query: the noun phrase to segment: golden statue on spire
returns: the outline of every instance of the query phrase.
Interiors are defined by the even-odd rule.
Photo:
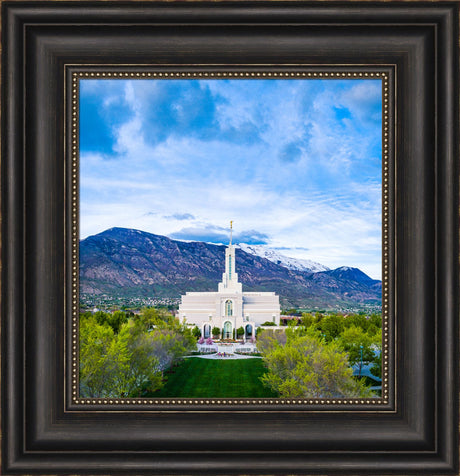
[[[232,245],[232,226],[233,222],[231,219],[230,224],[230,245]]]

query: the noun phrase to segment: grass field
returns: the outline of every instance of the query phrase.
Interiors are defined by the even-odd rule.
[[[167,380],[163,388],[151,395],[158,398],[166,397],[173,398],[241,398],[276,397],[277,395],[267,388],[263,386],[259,378],[265,371],[262,360],[257,358],[236,360],[212,360],[192,357],[186,359],[179,365],[166,374]]]

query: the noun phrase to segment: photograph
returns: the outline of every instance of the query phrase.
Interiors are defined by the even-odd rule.
[[[79,376],[79,397],[228,398],[336,398],[381,396],[382,296],[382,78],[249,79],[228,77],[217,79],[79,79]]]

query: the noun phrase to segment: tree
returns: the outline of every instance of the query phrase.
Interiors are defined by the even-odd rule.
[[[314,316],[310,313],[302,313],[300,324],[306,327],[309,327],[314,324],[315,320]]]
[[[352,370],[349,365],[346,353],[342,351],[336,342],[332,342],[326,345],[319,337],[303,332],[297,332],[293,329],[286,329],[286,344],[280,344],[280,338],[275,336],[267,337],[263,334],[264,343],[258,342],[258,348],[261,352],[268,371],[261,378],[262,382],[283,397],[292,398],[316,398],[367,397],[372,395],[371,390],[353,376]]]
[[[261,329],[261,331],[257,336],[257,347],[259,351],[263,354],[268,354],[274,347],[286,344],[287,339],[287,335],[285,331],[273,332],[266,330]]]
[[[151,329],[158,324],[161,320],[158,311],[152,307],[147,308],[143,308],[140,314],[135,316],[134,320],[135,324],[142,327],[146,330]]]
[[[109,314],[102,311],[98,311],[93,314],[93,316],[94,318],[99,325],[102,325],[107,324],[109,316]]]
[[[162,380],[162,370],[160,367],[159,358],[154,352],[151,343],[151,336],[146,333],[140,333],[131,322],[122,326],[118,335],[118,347],[126,349],[127,359],[127,365],[114,374],[115,387],[113,396],[132,397],[141,396],[141,392],[146,389],[153,390],[159,389],[163,385]]]
[[[138,332],[132,332],[133,325],[128,323],[122,325],[118,334],[115,334],[111,326],[98,324],[95,318],[82,321],[80,327],[80,394],[85,397],[125,397],[138,395],[142,385],[148,385],[152,388],[159,388],[161,384],[161,375],[158,368],[158,361],[155,355],[149,353],[149,347],[143,335]]]
[[[345,327],[356,327],[361,328],[364,332],[368,332],[367,331],[371,322],[367,319],[365,315],[361,314],[354,314],[347,317],[344,322]]]
[[[373,360],[373,365],[370,369],[370,371],[372,375],[381,379],[382,377],[382,359],[381,352],[378,352]]]
[[[319,323],[318,322],[317,328],[320,330],[327,342],[329,342],[335,339],[343,332],[344,326],[344,321],[343,317],[334,314],[329,316],[323,317]]]
[[[316,323],[320,322],[323,318],[324,317],[322,313],[321,312],[317,312],[316,311],[315,316]]]
[[[351,365],[357,364],[361,362],[361,357],[363,362],[370,362],[375,358],[374,345],[376,339],[371,337],[359,327],[351,326],[343,331],[338,340],[339,347],[348,354],[348,358]],[[362,350],[362,356],[360,355]]]
[[[244,335],[245,332],[243,327],[242,326],[238,328],[237,329],[237,337],[241,337],[240,336]]]
[[[381,314],[375,314],[375,313],[371,315],[369,320],[370,324],[372,324],[379,328],[383,327],[382,326],[382,318]]]
[[[214,338],[218,338],[220,335],[220,328],[218,327],[213,327],[212,330],[212,334]]]
[[[108,316],[107,321],[110,326],[111,326],[115,333],[118,333],[122,325],[128,322],[128,318],[125,312],[119,311],[115,311],[114,313]]]
[[[92,315],[91,311],[85,311],[87,312],[80,313],[80,320],[83,319],[92,317],[93,313]]]
[[[295,308],[291,308],[287,310],[284,313],[284,314],[289,315],[298,315],[299,313],[299,311]]]
[[[101,311],[97,311],[97,312],[93,314],[89,313],[80,314],[80,319],[88,319],[91,315],[97,323],[97,324],[105,326],[106,325],[111,327],[117,335],[122,324],[126,323],[128,321],[128,317],[126,313],[122,311],[116,311],[112,313],[105,312]]]
[[[199,327],[198,326],[194,326],[192,330],[192,333],[195,338],[198,339],[201,337],[201,331]]]
[[[185,355],[196,348],[196,340],[191,329],[167,313],[157,313],[155,309],[148,309],[146,312],[124,323],[124,313],[111,315],[103,313],[83,318],[80,323],[80,392],[83,397],[130,397],[150,394],[162,386],[163,372]]]
[[[110,383],[109,366],[108,364],[112,357],[109,353],[112,340],[114,336],[113,329],[108,326],[99,325],[95,316],[81,320],[80,325],[80,392],[83,397],[100,397],[105,396],[107,386],[111,387]]]

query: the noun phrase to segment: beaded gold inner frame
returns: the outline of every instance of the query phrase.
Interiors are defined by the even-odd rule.
[[[272,67],[257,66],[227,67],[194,66],[184,67],[107,66],[66,65],[65,98],[68,117],[66,121],[66,142],[68,146],[66,161],[70,166],[69,182],[71,201],[71,234],[72,252],[70,268],[72,276],[71,294],[71,328],[65,331],[71,335],[65,340],[71,344],[66,361],[71,370],[64,380],[71,379],[71,402],[88,410],[132,410],[140,407],[143,411],[183,407],[199,409],[206,405],[206,409],[241,408],[251,411],[251,405],[268,409],[292,408],[296,411],[302,408],[312,411],[335,411],[354,410],[395,412],[396,390],[396,356],[395,295],[391,292],[395,285],[391,280],[394,251],[393,227],[394,213],[390,206],[390,200],[395,194],[394,178],[396,109],[395,104],[395,67],[390,65],[357,66],[329,66],[315,67],[291,65]],[[174,79],[305,79],[381,79],[382,87],[382,282],[382,397],[368,398],[297,398],[293,399],[275,398],[122,398],[83,398],[79,396],[79,225],[79,86],[81,79],[150,79]]]

